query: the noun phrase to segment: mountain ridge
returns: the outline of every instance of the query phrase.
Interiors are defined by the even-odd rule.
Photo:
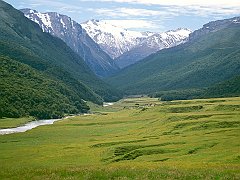
[[[239,24],[240,22],[240,17],[235,17],[227,19],[226,19],[214,21],[212,21],[208,23],[203,25],[203,27],[199,29],[194,31],[194,32],[190,34],[189,39],[189,41],[195,40],[197,38],[205,35],[211,32],[215,32],[219,30],[223,29],[234,24]]]
[[[174,30],[170,30],[166,32],[161,33],[155,32],[141,32],[128,30],[121,27],[113,25],[108,22],[103,20],[101,21],[92,19],[80,24],[83,25],[82,26],[93,40],[106,52],[114,59],[120,68],[123,68],[132,64],[133,64],[149,55],[154,53],[161,49],[166,48],[172,47],[185,42],[191,32],[191,30],[185,28],[181,28]]]
[[[131,65],[153,53],[165,48],[169,48],[186,42],[191,30],[184,28],[180,28],[161,33],[149,32],[140,32],[128,30],[111,24],[105,21],[93,20],[95,19],[89,20],[80,24],[73,20],[69,17],[55,12],[48,12],[42,13],[32,9],[21,9],[25,16],[38,24],[42,28],[43,32],[47,32],[61,39],[84,59],[87,64],[98,76],[103,77],[109,76],[119,71],[119,67],[122,68]]]
[[[102,21],[93,19],[85,22],[81,23],[82,26],[93,40],[98,44],[99,44],[102,49],[106,52],[114,59],[118,57],[125,52],[128,51],[137,44],[144,38],[153,33],[149,32],[145,32],[145,33],[127,30],[121,27],[116,26],[109,23],[105,21]]]
[[[25,16],[39,25],[43,31],[48,33],[61,39],[79,55],[83,58],[93,72],[97,75],[101,77],[108,76],[114,73],[119,70],[118,66],[115,63],[110,57],[110,56],[101,49],[98,44],[95,43],[82,27],[80,24],[73,20],[69,17],[55,12],[50,12],[42,13],[32,9],[21,9]]]
[[[188,39],[189,35],[192,31],[186,28],[179,28],[175,30],[171,30],[161,33],[155,33],[148,37],[133,48],[129,51],[126,52],[116,59],[117,64],[120,68],[124,68],[137,62],[145,58],[150,55],[155,53],[160,50],[173,47],[184,43],[188,41]]]

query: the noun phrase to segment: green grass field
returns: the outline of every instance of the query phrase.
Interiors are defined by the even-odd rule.
[[[109,107],[104,108],[91,104],[93,110],[96,114],[75,117],[56,122],[54,125],[42,126],[27,132],[0,136],[0,179],[240,179],[240,97],[234,98],[208,99],[181,101],[161,102],[156,99],[144,98],[135,98],[122,100]]]

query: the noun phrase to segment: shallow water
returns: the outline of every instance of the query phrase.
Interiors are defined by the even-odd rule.
[[[49,120],[38,120],[27,123],[25,125],[14,128],[0,129],[0,135],[9,134],[22,132],[26,132],[26,131],[30,130],[39,126],[52,124],[56,121],[62,120],[60,119],[51,119]]]
[[[110,103],[105,103],[104,101],[103,106],[104,107],[105,107],[113,105],[115,103],[108,102]]]

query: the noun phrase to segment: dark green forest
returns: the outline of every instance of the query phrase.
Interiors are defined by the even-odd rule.
[[[196,99],[201,98],[212,98],[231,97],[236,97],[240,95],[240,76],[237,76],[230,79],[220,83],[218,83],[214,85],[207,88],[197,89],[191,89],[177,90],[165,91],[161,91],[154,93],[152,93],[148,96],[152,97],[156,97],[161,98],[162,101],[182,100]]]
[[[1,56],[0,59],[0,94],[1,98],[0,105],[0,118],[5,117],[14,117],[33,116],[42,119],[57,118],[62,117],[67,114],[72,114],[88,112],[89,108],[83,100],[82,100],[80,95],[74,92],[61,82],[54,80],[28,66],[6,57]]]

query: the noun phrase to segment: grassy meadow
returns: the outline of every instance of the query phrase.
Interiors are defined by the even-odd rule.
[[[0,179],[240,179],[240,97],[232,98],[204,99],[180,101],[162,102],[155,98],[148,98],[131,98],[122,100],[109,107],[101,107],[90,103],[93,114],[74,117],[55,122],[54,125],[41,126],[27,132],[0,136]]]

